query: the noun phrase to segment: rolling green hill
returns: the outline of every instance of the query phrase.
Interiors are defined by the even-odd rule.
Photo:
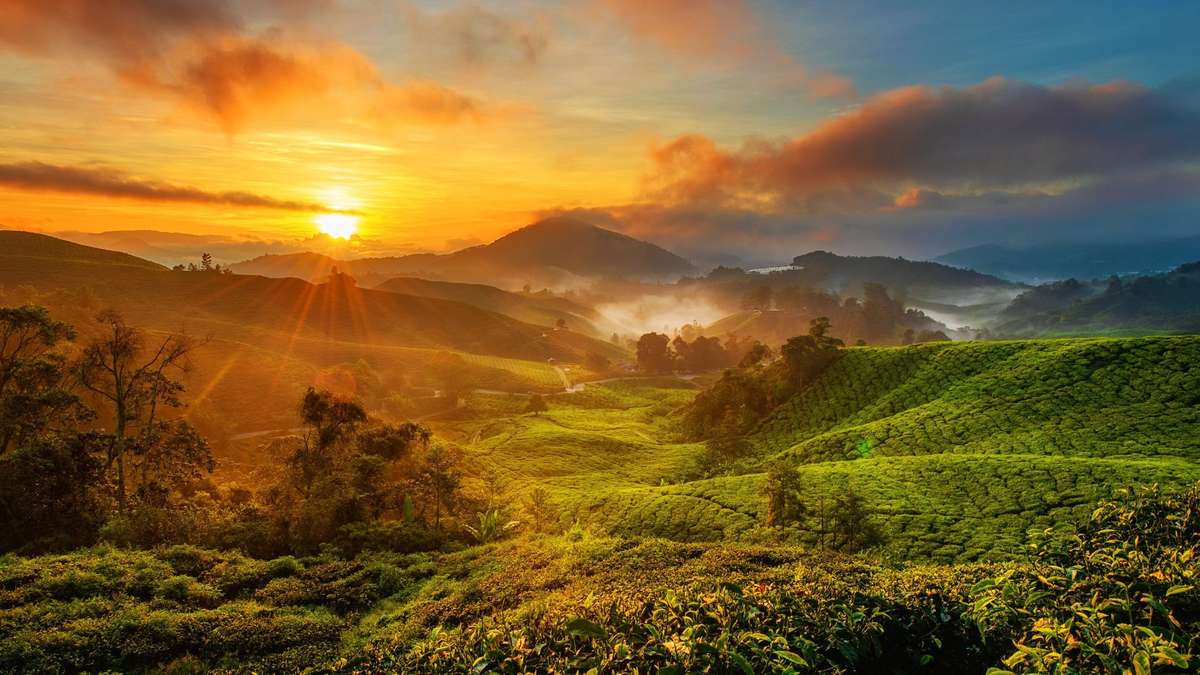
[[[610,533],[691,541],[754,539],[761,536],[764,474],[755,469],[779,458],[800,466],[802,498],[812,507],[834,499],[849,487],[864,497],[893,554],[904,559],[958,561],[1007,558],[1021,553],[1029,532],[1075,521],[1118,486],[1156,482],[1177,486],[1200,478],[1200,337],[935,343],[899,348],[851,348],[809,388],[780,407],[751,437],[755,449],[742,474],[690,481],[704,446],[677,441],[664,414],[689,402],[695,390],[678,381],[629,381],[589,387],[584,393],[555,395],[549,412],[539,417],[519,415],[520,407],[438,429],[463,443],[480,461],[517,483],[545,485],[566,507],[565,523],[574,517]],[[800,526],[789,535],[799,542],[812,542],[815,534]]]

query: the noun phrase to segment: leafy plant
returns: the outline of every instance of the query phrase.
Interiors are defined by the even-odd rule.
[[[479,543],[489,543],[502,539],[505,535],[519,526],[519,520],[504,521],[504,515],[497,509],[477,513],[478,527],[473,527],[469,525],[464,525],[464,529]]]

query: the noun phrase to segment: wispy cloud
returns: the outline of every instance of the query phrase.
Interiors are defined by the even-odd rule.
[[[775,73],[783,85],[798,87],[812,98],[853,98],[857,95],[853,82],[846,77],[830,72],[815,70],[798,61],[784,49],[774,31],[746,0],[596,0],[597,6],[611,15],[635,37],[688,61],[712,64],[750,66]]]
[[[32,161],[0,164],[0,186],[24,190],[83,194],[155,202],[176,202],[258,208],[305,212],[331,212],[328,207],[314,202],[287,200],[241,191],[211,191],[150,179],[134,177],[117,169],[63,166]]]

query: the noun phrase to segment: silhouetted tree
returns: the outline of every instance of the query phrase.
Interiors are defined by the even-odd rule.
[[[530,396],[527,406],[526,406],[525,410],[526,413],[532,413],[535,415],[539,415],[549,409],[543,397],[537,393]]]
[[[116,468],[116,488],[119,510],[125,511],[127,504],[127,455],[131,442],[129,431],[132,424],[141,423],[144,434],[155,429],[159,404],[175,407],[183,405],[178,397],[183,390],[182,384],[171,378],[172,373],[184,373],[188,365],[187,359],[195,343],[185,335],[171,335],[164,338],[153,348],[145,348],[145,337],[141,331],[126,324],[122,316],[113,310],[99,313],[97,320],[103,327],[104,332],[85,347],[79,365],[79,380],[85,388],[113,407],[113,442],[106,469]]]
[[[664,334],[651,332],[640,336],[636,347],[638,368],[644,372],[654,374],[659,374],[672,372],[674,368],[674,356],[670,349],[670,339]]]
[[[18,445],[26,443],[39,433],[53,429],[66,429],[91,416],[90,412],[70,389],[66,359],[56,350],[61,343],[74,339],[76,333],[69,325],[51,319],[45,308],[32,306],[0,308],[0,456]]]

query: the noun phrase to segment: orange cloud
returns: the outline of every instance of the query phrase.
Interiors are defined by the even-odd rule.
[[[288,39],[278,28],[257,36],[246,35],[239,16],[218,0],[127,0],[103,4],[87,0],[6,0],[0,7],[0,45],[31,54],[47,56],[75,52],[101,57],[123,83],[135,89],[174,101],[182,108],[217,123],[229,135],[249,126],[366,117],[390,125],[400,123],[449,124],[482,118],[481,102],[430,81],[393,82],[384,77],[370,60],[350,46],[333,42],[310,44]],[[260,0],[254,4],[292,16],[320,8],[325,0]]]
[[[684,136],[652,149],[645,184],[648,197],[660,202],[716,205],[770,212],[816,212],[858,204],[859,210],[887,206],[909,208],[947,204],[947,193],[1029,192],[1030,187],[1048,183],[1075,182],[1157,169],[1200,159],[1200,114],[1153,90],[1129,83],[1045,87],[995,78],[965,89],[912,86],[877,95],[853,112],[830,119],[809,134],[781,142],[753,141],[736,151],[725,150],[703,136]]]
[[[812,72],[786,53],[777,38],[745,0],[597,0],[601,8],[612,15],[634,36],[682,58],[727,64],[731,62],[756,64],[774,74],[784,84],[798,86],[814,98],[852,98],[857,95],[853,83],[847,78],[832,73]]]
[[[330,212],[329,208],[314,202],[283,200],[257,194],[239,191],[217,192],[150,179],[133,177],[126,173],[112,168],[88,168],[64,166],[32,161],[0,164],[0,186],[24,190],[84,194],[153,202],[178,202],[248,207],[305,212]]]

